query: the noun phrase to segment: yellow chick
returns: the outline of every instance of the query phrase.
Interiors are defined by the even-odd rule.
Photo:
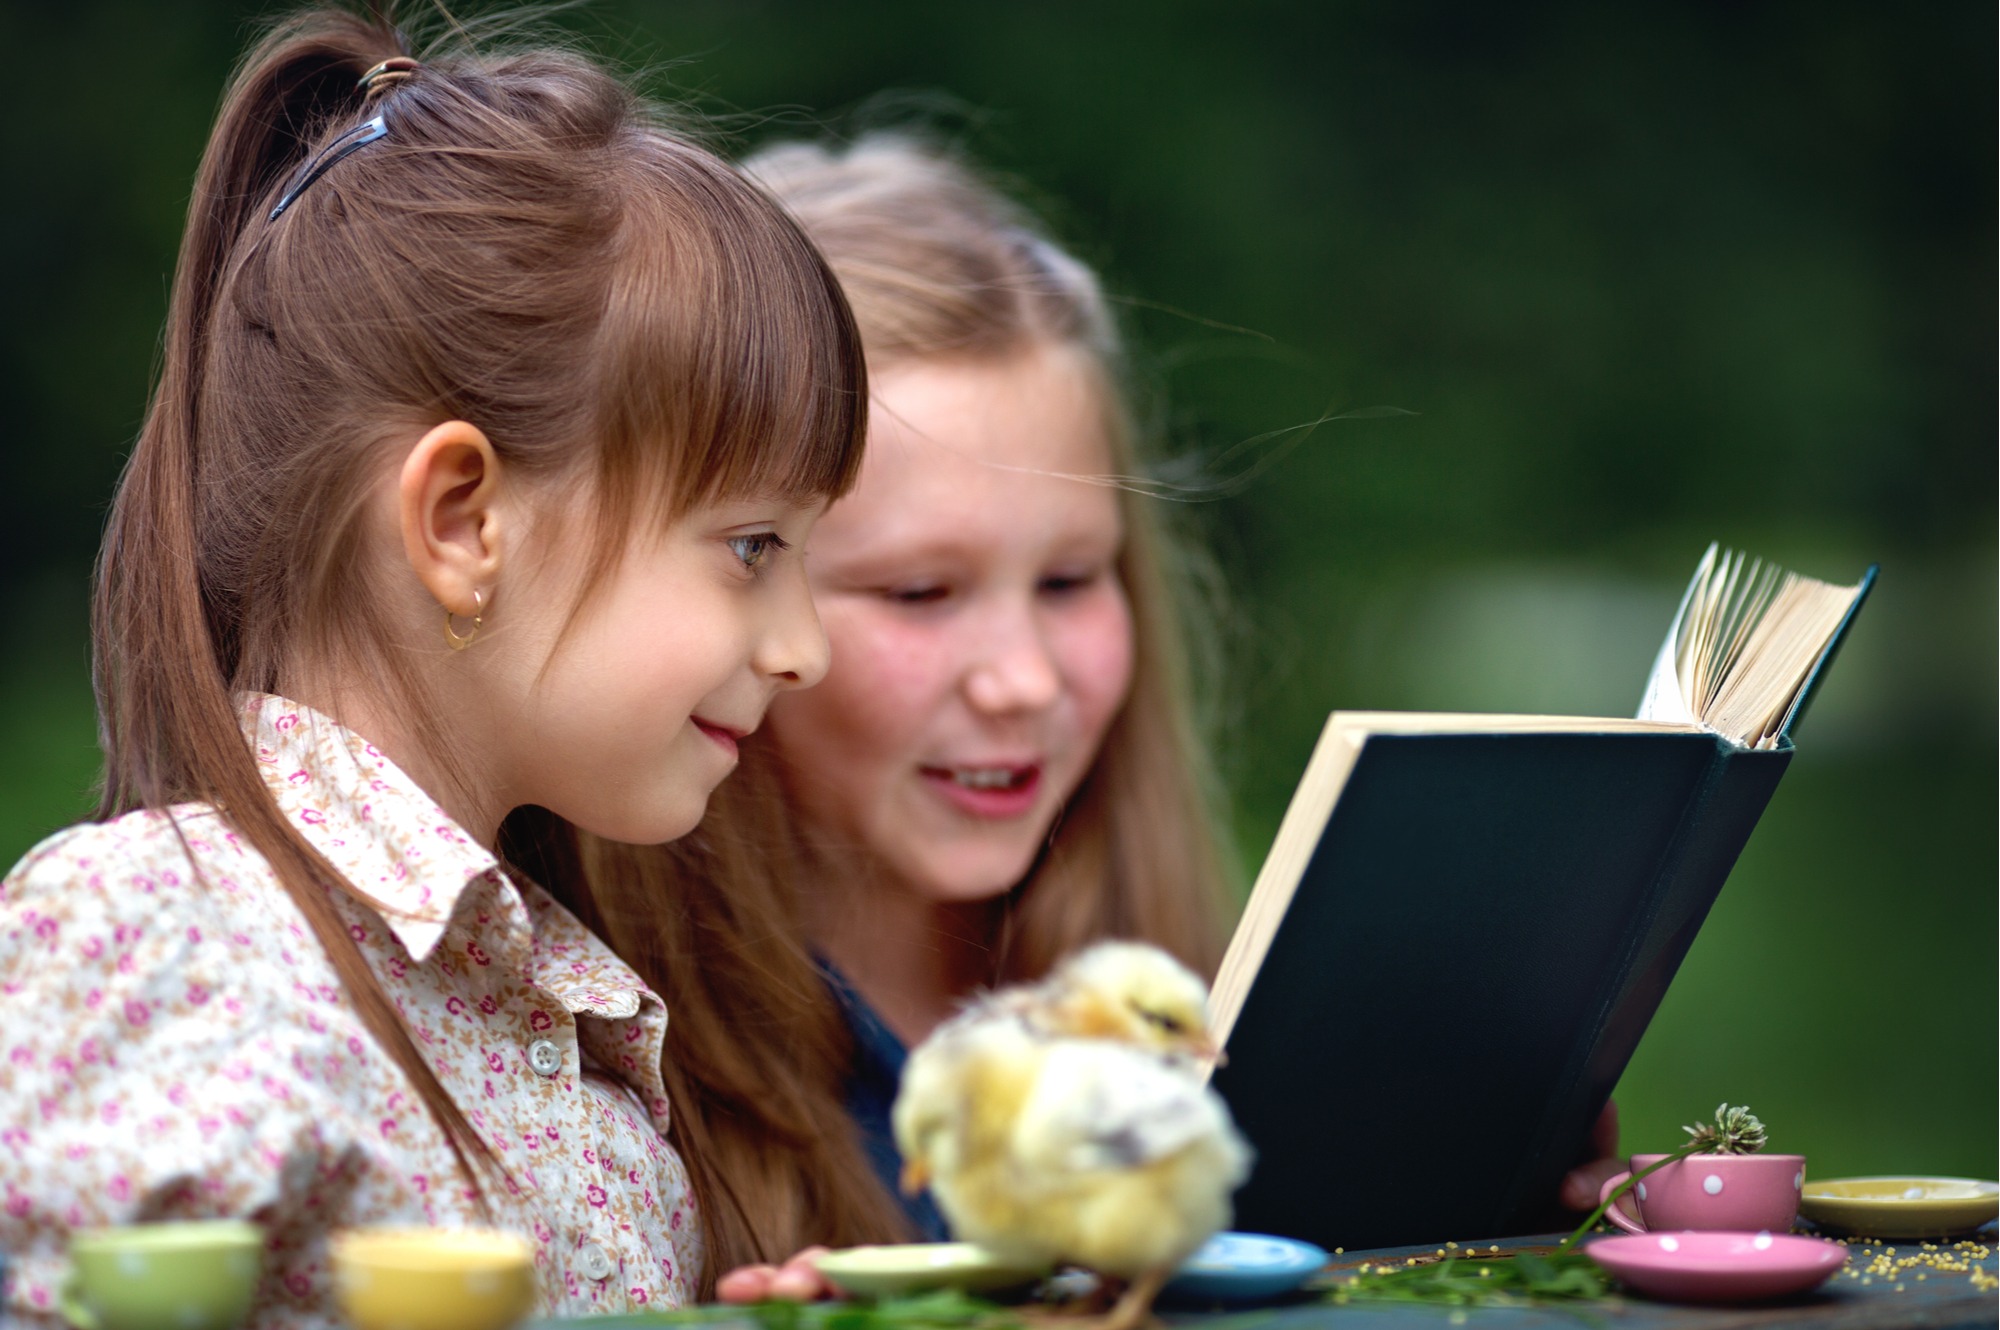
[[[912,1052],[892,1115],[907,1190],[931,1186],[956,1235],[1009,1258],[1038,1263],[1066,1262],[1130,1281],[1103,1330],[1126,1330],[1144,1319],[1158,1290],[1179,1264],[1230,1219],[1230,1196],[1247,1174],[1251,1156],[1220,1099],[1204,1084],[1200,1063],[1217,1055],[1208,1027],[1206,988],[1196,976],[1155,947],[1104,942],[1066,961],[1042,983],[984,996]]]

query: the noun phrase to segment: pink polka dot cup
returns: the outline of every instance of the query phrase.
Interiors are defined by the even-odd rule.
[[[1805,1158],[1801,1155],[1759,1153],[1747,1155],[1697,1154],[1688,1156],[1644,1177],[1605,1213],[1613,1224],[1633,1234],[1659,1230],[1725,1231],[1786,1233],[1795,1221],[1805,1178]],[[1668,1157],[1663,1154],[1632,1155],[1631,1169],[1607,1179],[1600,1191],[1600,1203],[1629,1178]]]

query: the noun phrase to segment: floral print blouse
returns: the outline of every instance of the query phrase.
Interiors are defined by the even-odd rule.
[[[360,893],[335,897],[354,938],[446,1088],[507,1174],[477,1203],[447,1141],[392,1058],[368,1034],[311,931],[265,861],[209,806],[140,812],[63,831],[32,850],[0,884],[0,1241],[12,1262],[9,1311],[52,1319],[71,1229],[173,1218],[246,1216],[266,1228],[265,1272],[253,1325],[334,1324],[326,1236],[344,1225],[501,1225],[533,1238],[543,1309],[557,1315],[674,1306],[690,1301],[704,1252],[684,1165],[664,1139],[669,1110],[659,1067],[667,1018],[663,1002],[568,912],[533,883],[512,879],[404,774],[362,737],[294,702],[252,695],[240,719],[266,782],[287,817]]]

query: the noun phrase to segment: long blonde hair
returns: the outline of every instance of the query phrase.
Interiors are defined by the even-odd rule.
[[[511,470],[592,497],[597,579],[611,571],[635,523],[670,517],[709,496],[744,493],[840,494],[853,479],[865,425],[865,368],[851,316],[832,276],[789,218],[717,156],[670,129],[657,111],[589,60],[561,50],[436,50],[395,78],[363,83],[364,71],[410,53],[390,18],[322,8],[281,21],[244,57],[227,89],[197,175],[166,321],[160,375],[106,526],[94,602],[95,673],[106,762],[99,818],[197,801],[224,810],[236,832],[265,859],[325,950],[358,1014],[446,1133],[476,1187],[492,1159],[443,1087],[344,925],[332,894],[355,890],[278,811],[238,727],[236,693],[275,690],[289,664],[323,660],[383,688],[431,757],[449,759],[421,674],[390,645],[363,520],[369,491],[396,441],[453,418],[479,425]],[[511,831],[514,852],[559,870],[567,829],[548,818]],[[565,897],[574,883],[558,871],[545,885]],[[378,116],[384,135],[359,137]]]
[[[714,1172],[717,1195],[707,1214],[715,1268],[782,1257],[810,1242],[851,1243],[897,1236],[904,1222],[866,1165],[840,1097],[854,1050],[798,921],[806,893],[823,890],[829,863],[798,825],[770,746],[753,737],[695,834],[657,850],[584,843],[597,923],[620,953],[664,993],[673,1015],[665,1060],[703,1110],[703,1122],[678,1121]],[[1113,322],[1093,274],[1051,242],[1024,212],[955,159],[905,138],[873,135],[843,150],[798,144],[769,149],[744,164],[798,219],[844,285],[873,368],[924,357],[1001,357],[1044,341],[1086,349],[1100,377],[1108,433],[1118,471],[1136,474],[1141,463],[1120,384],[1124,367]],[[1219,960],[1229,877],[1216,837],[1217,801],[1193,717],[1181,601],[1184,567],[1152,504],[1128,489],[1120,492],[1126,536],[1117,567],[1132,609],[1136,652],[1131,693],[1031,873],[993,907],[992,983],[1040,976],[1062,955],[1102,936],[1146,938],[1210,974]],[[661,901],[676,903],[673,927],[654,927]]]

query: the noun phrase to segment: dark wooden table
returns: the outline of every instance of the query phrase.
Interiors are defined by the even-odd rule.
[[[2000,1326],[2000,1297],[1975,1285],[1973,1271],[1948,1273],[1914,1266],[1897,1275],[1869,1273],[1903,1260],[1924,1251],[1921,1242],[1872,1243],[1852,1240],[1848,1265],[1812,1295],[1772,1303],[1724,1307],[1671,1304],[1633,1296],[1607,1302],[1564,1306],[1453,1309],[1424,1305],[1356,1302],[1344,1305],[1301,1303],[1262,1309],[1255,1330],[1432,1330],[1459,1325],[1488,1330],[1582,1330],[1594,1324],[1618,1330],[1749,1330],[1780,1326],[1793,1330],[1899,1330],[1903,1327],[1950,1330]],[[1434,1246],[1345,1254],[1335,1258],[1334,1272],[1351,1272],[1363,1262],[1399,1264],[1407,1257],[1435,1255]],[[1987,1281],[1996,1275],[1995,1239],[1991,1227],[1980,1235],[1967,1263]],[[1501,1251],[1552,1244],[1560,1235],[1496,1241]],[[1171,1320],[1226,1330],[1216,1315],[1174,1315]]]
[[[2000,1326],[2000,1297],[1975,1283],[1996,1277],[1996,1238],[1991,1225],[1975,1238],[1977,1248],[1952,1253],[1967,1258],[1967,1272],[1945,1272],[1920,1266],[1889,1273],[1897,1263],[1925,1252],[1921,1241],[1878,1243],[1852,1240],[1847,1266],[1814,1294],[1779,1302],[1727,1307],[1676,1305],[1633,1296],[1585,1304],[1460,1309],[1427,1305],[1357,1302],[1341,1305],[1318,1301],[1299,1301],[1232,1311],[1167,1310],[1164,1319],[1176,1330],[1438,1330],[1463,1325],[1478,1330],[1660,1330],[1904,1330],[1964,1330]],[[664,1317],[640,1315],[532,1321],[524,1330],[636,1330],[662,1324]],[[1428,1246],[1343,1254],[1335,1258],[1331,1273],[1351,1272],[1363,1262],[1401,1264],[1408,1256],[1431,1256],[1438,1249]],[[1495,1240],[1501,1251],[1553,1244],[1561,1235]]]

